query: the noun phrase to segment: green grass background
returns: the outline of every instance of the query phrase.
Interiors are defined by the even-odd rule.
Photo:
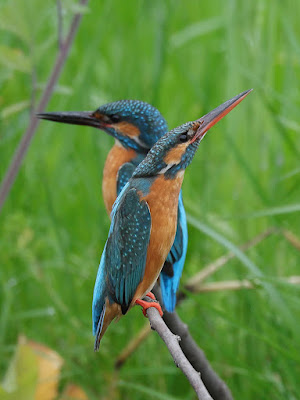
[[[236,1],[122,0],[90,1],[69,57],[47,110],[93,110],[106,102],[128,98],[144,100],[157,106],[166,118],[170,128],[199,117],[229,98],[253,86],[254,92],[207,135],[185,177],[183,191],[186,209],[190,217],[188,254],[182,283],[211,261],[270,227],[290,230],[299,236],[300,218],[300,122],[299,117],[300,95],[300,2],[273,0]],[[104,398],[113,378],[114,359],[145,322],[138,306],[117,324],[112,324],[105,336],[99,353],[94,354],[91,330],[91,299],[96,272],[109,227],[101,192],[102,168],[113,139],[91,128],[58,125],[42,121],[0,217],[0,370],[3,374],[14,351],[18,335],[22,333],[57,350],[66,359],[63,380],[81,384],[92,399]],[[228,384],[236,399],[297,399],[300,391],[300,305],[299,288],[281,283],[279,277],[299,274],[300,252],[276,233],[238,259],[233,260],[209,280],[214,281],[262,277],[262,287],[251,291],[223,292],[190,296],[177,310],[217,371]],[[4,174],[17,144],[28,125],[33,89],[33,76],[36,75],[36,100],[41,94],[57,55],[57,19],[55,2],[2,0],[0,7],[0,117],[0,177]],[[165,347],[156,334],[152,333],[119,373],[114,399],[194,399],[194,394],[186,379],[173,363]],[[63,29],[65,34],[77,2],[64,1]]]

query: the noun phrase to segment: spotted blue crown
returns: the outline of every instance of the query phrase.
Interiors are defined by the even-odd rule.
[[[139,140],[149,149],[156,143],[158,139],[164,135],[168,130],[167,122],[166,121],[158,110],[153,106],[142,101],[134,100],[121,100],[115,102],[109,103],[99,107],[98,111],[108,116],[118,115],[123,120],[133,124],[134,125],[139,128],[140,132]]]

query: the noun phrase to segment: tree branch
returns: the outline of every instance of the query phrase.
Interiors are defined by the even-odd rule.
[[[163,319],[170,330],[173,334],[181,338],[180,345],[181,348],[187,358],[196,371],[200,373],[204,384],[211,396],[215,400],[234,400],[229,389],[225,383],[212,368],[203,351],[197,344],[189,333],[188,326],[182,322],[180,318],[176,312],[170,313],[164,311]],[[162,298],[160,289],[157,284],[152,291],[155,295],[158,301],[162,304]]]
[[[225,384],[212,369],[202,350],[197,345],[190,335],[187,327],[180,319],[176,313],[167,313],[165,310],[164,319],[167,325],[173,333],[181,337],[182,335],[182,340],[180,344],[187,357],[192,364],[202,375],[203,381],[212,396],[216,400],[231,400],[232,398],[230,391]],[[192,288],[198,292],[212,291],[211,284],[203,285],[202,281],[219,269],[229,261],[235,257],[235,253],[230,253],[219,258],[210,264],[189,280],[187,289]],[[121,368],[128,358],[148,336],[150,332],[146,324],[135,338],[133,338],[122,352],[117,359],[115,365],[117,369]],[[270,235],[278,230],[275,228],[270,228],[255,237],[250,241],[240,246],[240,249],[246,250],[256,245]],[[243,283],[237,284],[235,282],[235,286],[243,286],[243,288],[252,288],[254,282],[248,282],[240,281]],[[162,305],[160,292],[155,286],[154,293]],[[177,304],[187,296],[182,291],[177,298]],[[223,282],[223,290],[229,289],[227,284]],[[222,290],[219,284],[218,290]]]
[[[235,257],[235,253],[229,252],[229,253],[220,257],[202,269],[195,275],[189,279],[185,285],[185,289],[192,291],[194,286],[198,286],[202,282],[222,267],[229,261]],[[258,244],[269,236],[278,231],[276,228],[270,228],[256,236],[249,241],[243,244],[238,248],[243,251],[244,251]]]
[[[260,285],[260,281],[257,279],[253,280],[232,280],[217,282],[212,282],[205,284],[199,284],[199,286],[194,288],[193,293],[204,293],[222,291],[226,290],[230,291],[248,289],[257,289]],[[148,337],[151,331],[147,322],[140,331],[129,343],[124,349],[118,357],[115,363],[115,368],[120,369],[127,360],[134,352],[144,340]],[[278,278],[280,282],[289,284],[294,285],[300,285],[300,276],[292,276],[286,277]],[[169,327],[168,321],[166,321],[166,322]],[[175,317],[178,317],[177,313]]]
[[[255,289],[261,286],[261,280],[258,278],[251,280],[232,280],[216,282],[211,282],[204,285],[200,283],[198,286],[194,285],[189,291],[193,293],[206,293],[211,292],[224,291],[228,290],[233,291],[247,289]],[[300,285],[300,276],[291,276],[289,277],[284,277],[278,278],[281,282],[290,284],[295,285]]]
[[[0,191],[0,212],[11,188],[14,182],[23,160],[28,150],[31,140],[34,135],[39,122],[34,113],[31,116],[28,128],[22,137],[12,159],[1,184]],[[49,101],[68,55],[80,22],[82,14],[76,12],[71,23],[69,31],[65,40],[62,44],[52,71],[45,89],[36,111],[39,113],[43,112],[48,102]],[[83,6],[87,4],[89,0],[80,0],[78,5]]]
[[[161,317],[157,309],[152,307],[147,309],[147,315],[151,324],[151,328],[155,330],[159,335],[165,343],[177,367],[179,367],[186,376],[195,391],[197,395],[198,399],[205,400],[212,400],[212,399],[206,388],[201,380],[200,375],[193,367],[188,360],[181,349],[181,345],[179,345],[180,337],[170,331],[164,321]],[[151,301],[151,298],[145,297],[146,300]]]
[[[57,8],[57,20],[58,40],[58,49],[61,49],[63,44],[63,13],[61,0],[57,0],[56,2]]]
[[[289,241],[293,247],[300,251],[300,240],[295,234],[288,230],[283,230],[283,235],[285,238],[285,239]]]
[[[150,326],[147,322],[142,329],[140,331],[134,338],[124,349],[118,357],[115,363],[115,369],[118,369],[117,370],[121,368],[128,358],[139,346],[148,336],[151,332]]]

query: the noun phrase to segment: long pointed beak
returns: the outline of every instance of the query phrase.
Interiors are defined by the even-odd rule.
[[[100,119],[93,116],[94,112],[90,111],[83,112],[59,112],[43,113],[37,114],[38,118],[62,123],[80,125],[90,126],[100,128],[103,126]]]
[[[192,142],[198,139],[202,140],[208,130],[224,117],[244,99],[253,89],[248,90],[243,92],[222,104],[195,122],[200,122],[200,125],[196,132],[195,136],[193,137]]]

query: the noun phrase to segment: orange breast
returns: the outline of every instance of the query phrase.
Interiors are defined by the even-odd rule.
[[[125,163],[130,161],[137,156],[135,151],[131,149],[126,149],[119,144],[115,144],[110,151],[107,157],[104,168],[103,173],[102,190],[104,201],[107,211],[110,216],[112,208],[117,196],[117,177],[119,168]]]
[[[182,172],[174,179],[165,179],[164,175],[159,176],[152,185],[150,193],[141,199],[147,200],[150,210],[152,223],[151,228],[150,240],[147,255],[145,272],[143,280],[138,287],[132,302],[132,306],[137,298],[142,298],[153,287],[163,266],[165,260],[170,250],[173,243],[176,231],[178,206],[178,198],[183,179],[184,173]]]

